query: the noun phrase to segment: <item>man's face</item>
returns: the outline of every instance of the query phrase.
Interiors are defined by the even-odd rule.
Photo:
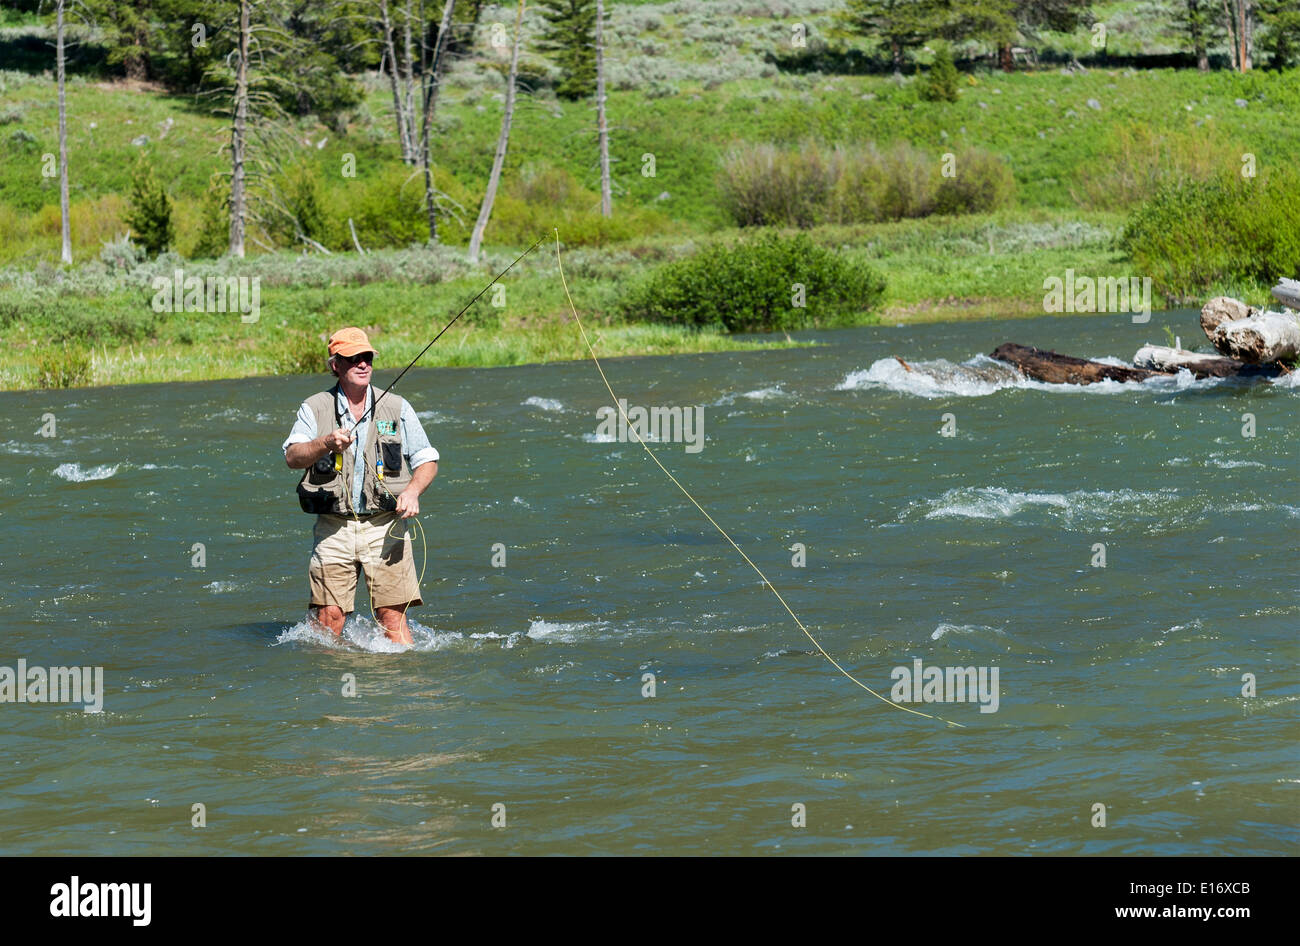
[[[368,385],[370,381],[374,352],[363,352],[351,357],[339,355],[334,356],[339,378],[348,381],[353,384],[360,386]]]

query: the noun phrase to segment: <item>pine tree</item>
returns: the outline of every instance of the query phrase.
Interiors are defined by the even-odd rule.
[[[594,45],[595,41],[596,9],[595,0],[541,0],[539,11],[547,24],[537,45],[542,51],[550,53],[562,70],[563,76],[555,91],[558,97],[570,100],[581,100],[595,93],[596,77]]]
[[[1261,44],[1270,55],[1270,67],[1277,69],[1287,68],[1300,53],[1300,10],[1292,0],[1261,0],[1259,10],[1260,24],[1267,29]]]
[[[189,256],[195,258],[218,258],[227,251],[229,240],[229,205],[230,187],[218,171],[211,175],[201,207],[200,216],[200,229],[197,241]]]
[[[958,95],[958,73],[947,45],[942,43],[937,44],[934,61],[920,86],[919,92],[922,99],[933,102],[956,102]]]
[[[846,0],[845,10],[837,15],[837,23],[840,27],[876,40],[889,49],[892,62],[896,72],[901,72],[907,50],[918,46],[936,34],[947,5],[943,0]]]
[[[169,248],[174,240],[174,230],[172,220],[172,204],[163,186],[154,174],[152,167],[141,159],[133,175],[129,209],[125,220],[134,232],[137,240],[152,257]]]

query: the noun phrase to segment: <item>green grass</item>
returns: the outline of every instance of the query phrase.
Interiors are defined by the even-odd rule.
[[[635,89],[610,93],[617,213],[652,212],[635,235],[665,230],[704,233],[727,224],[715,189],[718,160],[734,140],[792,144],[811,136],[832,142],[908,140],[938,155],[971,146],[998,153],[1013,170],[1021,208],[1069,209],[1107,185],[1095,179],[1111,162],[1117,128],[1130,127],[1184,141],[1228,143],[1220,161],[1228,164],[1249,151],[1262,166],[1287,163],[1300,145],[1300,128],[1275,116],[1300,110],[1300,72],[1245,75],[1166,70],[1131,72],[1093,70],[1081,76],[1050,72],[983,75],[952,104],[919,102],[912,86],[897,87],[889,78],[790,76],[729,82],[709,91],[688,83],[679,96],[651,99]],[[198,204],[211,172],[226,168],[218,152],[227,134],[223,121],[205,113],[191,100],[137,88],[75,80],[69,86],[70,163],[76,257],[94,257],[102,241],[121,231],[131,166],[145,150],[178,205],[181,250],[192,244],[198,228]],[[41,177],[42,155],[57,151],[55,101],[49,84],[4,72],[5,105],[21,110],[21,119],[0,126],[0,224],[9,236],[0,247],[0,263],[58,260],[57,179]],[[368,183],[399,168],[382,89],[376,89],[346,139],[309,124],[297,130],[297,158],[318,168],[340,235]],[[539,98],[526,104],[517,117],[504,178],[508,191],[527,169],[563,168],[582,189],[571,200],[594,211],[596,181],[588,105]],[[493,96],[458,87],[453,80],[443,103],[444,143],[434,159],[466,197],[468,222],[487,178],[501,111]],[[357,177],[341,176],[344,154],[356,155]],[[510,218],[499,216],[486,235],[512,230]],[[655,155],[655,177],[640,174],[646,153]],[[130,144],[141,133],[151,136],[147,146]],[[159,135],[168,117],[174,121],[165,138]]]
[[[66,375],[94,384],[203,379],[321,371],[327,335],[346,323],[364,326],[379,349],[381,365],[404,365],[513,256],[511,251],[495,252],[483,268],[448,267],[449,277],[441,282],[408,265],[410,251],[386,251],[343,265],[337,257],[265,256],[226,265],[222,272],[257,274],[262,281],[260,321],[245,325],[237,314],[183,313],[157,315],[151,308],[150,274],[171,272],[169,260],[148,264],[131,276],[110,279],[96,263],[67,283],[68,292],[31,288],[12,272],[0,275],[0,344],[11,352],[40,354],[54,347],[56,364],[67,361]],[[809,232],[815,244],[844,252],[850,263],[867,263],[886,276],[886,296],[878,311],[858,315],[857,324],[1017,316],[1042,312],[1043,280],[1071,268],[1081,275],[1130,275],[1131,269],[1112,247],[1119,216],[1038,211],[818,228]],[[585,358],[586,353],[567,308],[552,246],[542,246],[505,278],[505,306],[497,309],[482,299],[427,354],[421,364],[490,366]],[[697,243],[663,235],[613,248],[565,250],[562,259],[571,294],[601,356],[728,350],[790,344],[782,334],[764,342],[661,325],[626,324],[617,317],[619,301],[654,265],[691,255]],[[0,389],[56,385],[61,374],[20,355],[0,369]],[[189,273],[204,274],[205,266],[183,264]],[[364,281],[368,274],[383,272],[383,281]]]

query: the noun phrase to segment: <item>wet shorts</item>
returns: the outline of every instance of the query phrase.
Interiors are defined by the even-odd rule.
[[[334,515],[318,515],[313,535],[313,549],[309,566],[310,602],[311,607],[336,606],[346,613],[353,611],[359,569],[365,573],[372,607],[399,607],[405,604],[421,604],[410,535],[405,522],[394,513],[383,513],[372,517],[358,520]]]

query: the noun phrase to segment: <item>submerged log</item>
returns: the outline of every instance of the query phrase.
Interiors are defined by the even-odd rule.
[[[1110,365],[1069,356],[1013,343],[1005,343],[994,351],[990,357],[1015,365],[1026,376],[1048,383],[1087,384],[1108,380],[1123,382],[1144,380],[1170,373],[1140,368]]]
[[[1252,365],[1221,356],[1195,353],[1163,346],[1145,345],[1135,355],[1133,361],[1136,366],[1172,374],[1180,369],[1187,369],[1195,378],[1258,377],[1271,377],[1281,373],[1281,369],[1275,365]]]

